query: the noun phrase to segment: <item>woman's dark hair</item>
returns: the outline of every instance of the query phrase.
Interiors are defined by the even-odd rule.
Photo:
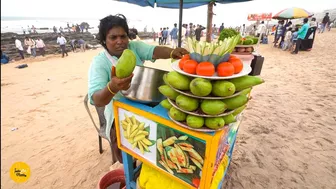
[[[122,27],[125,31],[128,37],[129,35],[129,28],[127,22],[127,20],[125,16],[121,14],[118,14],[113,16],[111,15],[110,15],[100,20],[99,30],[98,39],[101,45],[106,49],[107,49],[106,44],[106,38],[108,31],[114,27]]]

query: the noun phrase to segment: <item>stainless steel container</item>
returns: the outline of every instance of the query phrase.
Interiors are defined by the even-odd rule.
[[[166,98],[159,92],[158,87],[159,87],[164,84],[163,77],[163,75],[168,72],[166,71],[140,66],[136,66],[134,71],[133,72],[134,76],[133,76],[130,88],[126,91],[121,91],[122,94],[128,99],[142,103],[152,105],[156,105]]]

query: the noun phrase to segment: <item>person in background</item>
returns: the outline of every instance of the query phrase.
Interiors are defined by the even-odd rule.
[[[275,26],[274,24],[271,30],[271,35],[275,35],[276,28],[276,24]]]
[[[161,27],[159,33],[158,31],[159,44],[160,45],[162,45],[162,29]]]
[[[170,45],[171,39],[171,37],[169,27],[167,27],[168,36],[167,37],[167,45]]]
[[[310,27],[315,28],[319,27],[318,26],[318,24],[315,17],[313,17],[309,24],[310,24]]]
[[[44,58],[45,52],[45,45],[43,41],[39,36],[36,41],[36,47],[38,50],[39,54],[43,56]]]
[[[243,37],[245,37],[246,33],[246,30],[245,25],[244,23],[240,29],[240,35]]]
[[[72,39],[70,42],[70,45],[73,52],[76,53],[76,48],[77,40],[76,39]]]
[[[190,35],[190,30],[188,26],[188,24],[184,24],[185,30],[186,28],[185,38],[188,38]]]
[[[57,42],[60,46],[62,53],[62,58],[64,58],[64,54],[66,54],[67,57],[68,55],[68,54],[66,50],[66,42],[67,42],[65,38],[63,37],[61,33],[58,34]]]
[[[31,28],[29,26],[28,24],[27,29],[28,34],[32,33],[31,32]]]
[[[178,41],[178,35],[177,37],[178,32],[177,23],[176,24],[175,22],[174,27],[170,32],[170,34],[172,41],[172,48],[177,48],[178,44],[177,45]]]
[[[221,33],[221,32],[224,28],[224,23],[222,23],[222,24],[219,28],[219,33]]]
[[[201,25],[199,25],[197,29],[195,31],[195,36],[197,41],[200,41],[201,35],[202,30],[207,29]]]
[[[305,39],[308,29],[309,29],[308,18],[305,18],[303,21],[304,24],[303,25],[299,30],[298,33],[298,38],[296,42],[296,46],[294,52],[293,50],[292,54],[298,54],[299,49],[302,41]]]
[[[23,34],[26,34],[26,30],[22,27],[21,28],[23,32]]]
[[[257,32],[257,37],[261,36],[261,40],[262,40],[264,35],[265,35],[266,31],[266,27],[264,23],[264,22],[263,20],[259,26],[258,25]]]
[[[2,52],[2,49],[1,51],[1,64],[7,64],[9,62],[9,58],[6,54]]]
[[[169,59],[169,58],[176,59],[180,59],[183,55],[188,54],[188,51],[182,48],[172,49],[168,47],[149,45],[141,41],[129,41],[129,30],[125,16],[119,14],[114,16],[110,15],[100,20],[99,36],[100,44],[104,47],[104,51],[99,53],[96,57],[94,57],[88,72],[88,97],[90,104],[100,107],[105,107],[104,113],[106,121],[106,127],[105,132],[112,146],[111,148],[114,161],[118,160],[122,163],[121,151],[118,149],[114,119],[115,115],[112,106],[113,100],[121,97],[120,91],[129,89],[131,85],[133,74],[123,79],[116,77],[115,72],[115,66],[123,51],[126,49],[133,51],[136,57],[136,64],[142,66],[144,60]]]
[[[193,23],[190,23],[189,26],[189,37],[193,38],[195,35],[195,31],[193,27]]]
[[[290,45],[292,37],[292,28],[288,28],[288,29],[285,36],[284,43],[282,47],[282,50],[286,51],[287,50],[290,48]]]
[[[296,26],[295,31],[294,29],[292,33],[291,44],[290,43],[291,47],[289,48],[290,52],[294,51],[296,42],[297,41],[298,33],[299,30]]]
[[[53,32],[56,33],[57,33],[57,29],[55,25],[53,28]]]
[[[27,36],[26,35],[24,42],[24,43],[27,48],[27,52],[29,53],[29,50],[34,58],[35,56],[36,58],[36,45],[35,41],[30,38]]]
[[[162,44],[165,45],[166,45],[167,38],[168,36],[168,32],[166,28],[163,28],[162,35]]]
[[[13,37],[13,38],[15,41],[15,45],[18,50],[19,53],[21,58],[24,59],[24,55],[23,48],[22,44],[20,40],[16,38],[16,36]]]
[[[332,22],[329,24],[328,31],[330,31],[334,24],[334,22]]]
[[[326,27],[330,21],[329,14],[328,12],[327,12],[323,19],[321,24],[321,28],[319,32],[319,33],[323,33],[324,32]]]
[[[37,33],[36,29],[34,25],[32,25],[32,27],[33,33]]]
[[[78,43],[80,46],[81,51],[84,52],[85,52],[86,48],[86,42],[82,39],[80,39],[79,38]]]
[[[284,32],[284,21],[282,20],[280,21],[279,22],[279,23],[277,27],[276,34],[276,39],[274,43],[274,47],[277,47],[277,42],[278,44],[279,39],[281,39],[280,41],[279,48],[281,48],[281,41],[283,41],[284,35],[283,30]]]
[[[216,24],[214,24],[212,28],[212,33],[211,37],[213,41],[215,39],[215,35],[217,35],[218,27],[217,29]],[[196,34],[196,28],[195,30],[195,36]]]

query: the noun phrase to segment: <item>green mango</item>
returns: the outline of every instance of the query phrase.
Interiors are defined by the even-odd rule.
[[[226,104],[220,100],[203,100],[201,104],[201,110],[205,113],[209,115],[215,115],[223,113],[227,108]]]
[[[167,99],[164,100],[159,103],[165,108],[169,110],[171,110],[169,109],[173,107],[172,106]]]
[[[217,80],[219,81],[215,81],[213,84],[212,94],[216,96],[223,97],[230,96],[234,94],[235,92],[235,85],[232,83],[227,81],[221,80]]]
[[[170,115],[174,120],[179,121],[185,121],[186,119],[187,114],[179,110],[174,107],[172,107],[169,112]]]
[[[174,71],[167,73],[167,80],[170,85],[175,88],[181,90],[189,90],[190,80],[187,76],[177,73],[179,72]]]
[[[167,85],[163,85],[158,88],[161,93],[168,98],[174,100],[176,100],[176,97],[180,94]]]
[[[246,104],[236,109],[235,110],[233,113],[233,116],[236,116],[244,110],[247,106]]]
[[[229,80],[231,82],[235,85],[236,89],[236,91],[240,91],[257,85],[264,83],[264,80],[260,78],[259,77],[246,75],[247,76],[244,76],[236,78]]]
[[[199,100],[194,98],[190,97],[180,94],[181,95],[177,96],[176,101],[177,106],[186,111],[196,111],[194,110],[198,109],[199,105]]]
[[[213,118],[208,117],[206,118],[205,119],[205,125],[209,128],[213,129],[217,129],[222,128],[225,124],[225,122],[223,118],[221,117],[211,117]]]
[[[243,41],[243,45],[252,45],[254,41],[252,40],[254,39],[247,39]]]
[[[197,96],[206,96],[210,94],[212,90],[212,85],[210,81],[206,79],[200,78],[196,78],[192,80],[189,87],[190,87],[190,89],[191,93]]]
[[[240,94],[241,95],[247,95],[251,92],[252,88],[248,88],[243,90],[242,90]]]
[[[136,64],[136,55],[133,53],[134,52],[128,49],[125,49],[122,54],[118,60],[116,67],[115,73],[118,78],[125,78],[131,75],[135,68]]]
[[[204,118],[202,117],[192,115],[188,115],[186,119],[187,125],[193,128],[201,128],[204,124]]]
[[[245,95],[240,95],[230,98],[221,100],[227,105],[227,109],[232,110],[233,110],[242,106],[247,103],[248,99],[249,98]]]
[[[167,80],[167,74],[164,74],[163,76],[163,80],[166,85],[170,85],[169,84]]]
[[[229,124],[235,122],[236,122],[235,116],[233,114],[229,114],[231,115],[223,116],[223,118],[225,122],[225,124]]]

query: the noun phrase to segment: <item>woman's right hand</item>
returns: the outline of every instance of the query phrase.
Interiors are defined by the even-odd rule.
[[[110,89],[115,93],[119,92],[121,90],[128,90],[130,88],[133,75],[133,73],[128,77],[120,79],[121,78],[116,77],[115,71],[115,67],[113,65],[111,72],[111,76]]]

